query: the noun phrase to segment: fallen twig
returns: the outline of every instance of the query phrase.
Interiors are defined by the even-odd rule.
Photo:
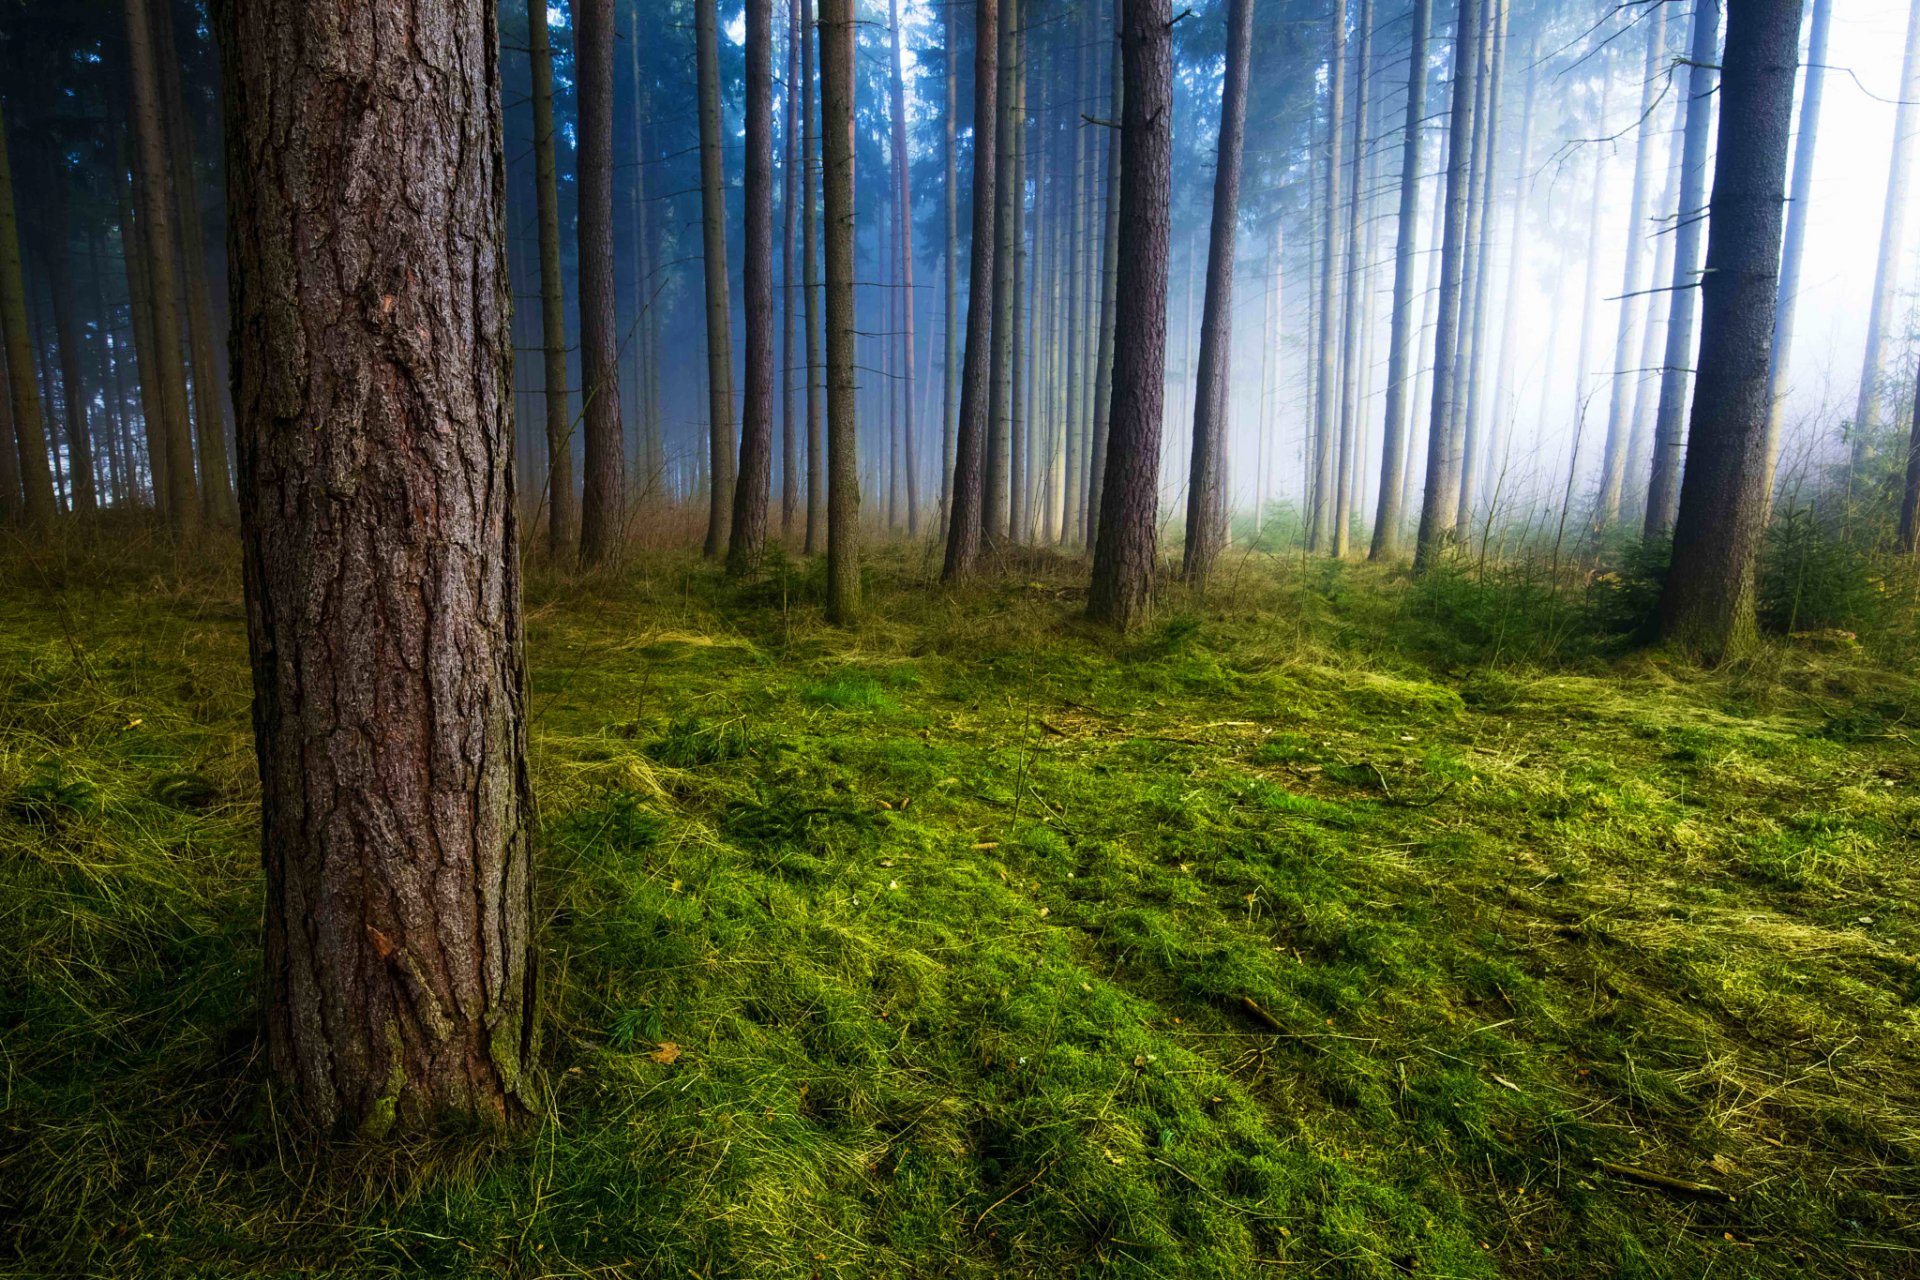
[[[1614,1176],[1675,1194],[1718,1200],[1728,1203],[1734,1202],[1736,1197],[1723,1189],[1712,1185],[1674,1177],[1636,1167],[1598,1159],[1596,1163],[1601,1170]]]

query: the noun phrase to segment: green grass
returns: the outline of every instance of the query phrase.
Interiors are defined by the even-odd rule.
[[[546,1112],[512,1139],[319,1152],[282,1122],[256,1044],[261,897],[243,617],[233,573],[181,572],[138,557],[0,578],[0,1271],[10,1275],[349,1276],[1804,1276],[1920,1273],[1920,758],[1915,681],[1866,654],[1781,647],[1742,669],[1706,675],[1656,654],[1524,664],[1499,601],[1466,612],[1387,574],[1240,564],[1210,602],[1169,600],[1159,624],[1123,642],[1079,623],[1075,565],[1035,560],[1015,579],[953,596],[918,582],[919,562],[881,556],[858,634],[820,625],[817,580],[789,567],[740,587],[687,560],[652,560],[618,580],[536,581],[528,600],[535,782],[541,809]],[[1602,1160],[1723,1186],[1732,1204],[1676,1196],[1602,1172]]]

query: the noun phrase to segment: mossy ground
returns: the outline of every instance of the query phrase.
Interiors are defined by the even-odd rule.
[[[1705,674],[1655,654],[1517,666],[1396,575],[1239,566],[1208,603],[1168,601],[1156,626],[1123,642],[1078,622],[1080,567],[1034,560],[999,584],[950,595],[903,552],[873,570],[867,625],[849,634],[819,623],[816,580],[782,563],[742,586],[687,558],[650,561],[613,580],[536,579],[528,600],[534,774],[541,811],[546,1113],[515,1138],[316,1154],[281,1121],[255,1039],[261,897],[243,617],[234,573],[169,569],[156,558],[10,570],[0,605],[0,1267],[18,1275],[662,1276],[1775,1276],[1920,1274],[1920,757],[1916,682],[1859,654],[1777,649],[1736,671]],[[1601,1171],[1603,1160],[1720,1186],[1733,1202],[1669,1194]]]

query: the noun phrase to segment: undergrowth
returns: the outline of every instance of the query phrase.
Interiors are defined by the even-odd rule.
[[[546,1109],[535,1127],[490,1147],[457,1140],[317,1153],[281,1119],[256,1040],[261,899],[244,632],[235,576],[126,557],[109,570],[19,573],[0,597],[0,1267],[15,1275],[664,1276],[1096,1276],[1889,1275],[1915,1272],[1920,1225],[1920,919],[1916,919],[1916,684],[1863,652],[1789,645],[1712,675],[1601,638],[1589,606],[1515,570],[1460,567],[1419,584],[1358,566],[1279,567],[1256,555],[1226,565],[1206,600],[1168,599],[1156,626],[1122,641],[1078,622],[1080,565],[1037,556],[994,583],[951,594],[924,583],[925,557],[878,556],[859,633],[820,624],[817,577],[788,564],[741,586],[688,559],[652,559],[615,579],[535,579],[528,601],[533,767],[541,817]],[[1617,1172],[1622,1166],[1714,1186],[1726,1194],[1675,1194]]]

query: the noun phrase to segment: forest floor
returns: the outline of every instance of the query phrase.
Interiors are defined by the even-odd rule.
[[[1705,674],[1658,652],[1523,663],[1396,574],[1237,564],[1205,607],[1167,603],[1155,625],[1123,641],[1080,623],[1080,566],[1038,558],[961,595],[925,586],[926,560],[898,553],[873,569],[867,625],[847,634],[819,622],[817,578],[782,563],[743,586],[688,558],[651,561],[614,580],[535,579],[528,592],[533,769],[541,813],[547,1111],[529,1131],[492,1146],[461,1138],[318,1158],[278,1121],[255,1037],[262,899],[243,619],[236,572],[177,572],[155,557],[63,563],[51,553],[0,578],[0,1275],[881,1277],[894,1276],[1864,1276],[1920,1273],[1920,686],[1859,650],[1779,645],[1741,668]]]

